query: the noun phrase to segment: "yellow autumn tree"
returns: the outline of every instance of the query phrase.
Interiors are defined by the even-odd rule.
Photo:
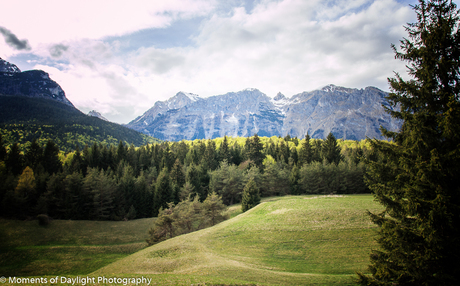
[[[19,178],[18,184],[15,189],[16,196],[20,199],[27,199],[28,196],[33,192],[34,192],[36,184],[35,183],[35,179],[33,171],[28,165],[23,171]]]

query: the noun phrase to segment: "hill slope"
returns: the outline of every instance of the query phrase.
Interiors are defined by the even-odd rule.
[[[74,107],[55,101],[43,98],[34,98],[22,96],[0,96],[0,133],[7,145],[15,142],[24,143],[30,141],[34,138],[44,141],[51,138],[63,151],[71,151],[75,149],[78,144],[81,150],[86,144],[90,145],[96,142],[100,142],[104,144],[117,144],[120,140],[138,146],[157,140],[141,133],[117,124],[105,121],[95,117],[85,115]]]
[[[130,277],[142,275],[150,277],[157,283],[164,285],[186,285],[192,283],[258,284],[267,285],[311,285],[317,283],[321,285],[348,284],[356,271],[365,271],[369,260],[370,248],[377,246],[374,242],[375,227],[369,220],[365,210],[375,210],[380,208],[370,195],[356,196],[307,196],[279,198],[268,200],[251,210],[211,228],[174,238],[143,250],[96,271],[92,275],[120,276]]]

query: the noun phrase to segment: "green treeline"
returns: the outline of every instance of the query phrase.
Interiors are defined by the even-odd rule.
[[[0,194],[1,216],[15,218],[35,217],[39,214],[47,214],[54,219],[119,220],[157,216],[160,210],[171,209],[171,203],[177,206],[180,202],[197,198],[199,202],[204,202],[210,193],[216,193],[226,205],[242,202],[244,190],[248,183],[257,187],[259,197],[288,195],[346,193],[362,193],[368,191],[363,179],[366,167],[365,159],[375,160],[376,156],[365,142],[336,140],[331,133],[326,140],[310,139],[308,135],[304,139],[275,137],[219,138],[212,140],[200,140],[149,144],[139,147],[129,146],[120,141],[117,145],[97,143],[66,153],[60,151],[57,144],[50,139],[43,144],[33,139],[24,149],[19,143],[7,145],[0,136]],[[250,198],[249,205],[256,200]]]

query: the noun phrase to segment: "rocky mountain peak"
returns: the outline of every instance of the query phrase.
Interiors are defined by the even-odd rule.
[[[280,92],[273,98],[275,101],[279,101],[287,98],[286,97],[285,95],[284,95]]]
[[[0,59],[0,95],[18,96],[37,97],[55,100],[70,106],[74,107],[72,103],[66,98],[65,93],[59,84],[49,78],[49,74],[41,70],[31,70],[22,72],[17,66],[2,59]]]
[[[333,84],[329,84],[329,85],[323,87],[321,90],[325,92],[335,93],[336,92],[347,93],[351,93],[356,91],[357,89],[352,88],[348,88],[340,86],[337,86]]]
[[[175,98],[179,98],[188,99],[193,102],[198,100],[203,99],[200,96],[195,94],[186,92],[180,91],[172,98],[170,100]]]
[[[96,117],[105,121],[109,121],[109,120],[105,118],[102,114],[94,110],[91,110],[87,115],[89,116]]]
[[[21,71],[16,65],[12,64],[7,61],[6,61],[1,58],[0,59],[0,72],[3,73],[20,73]]]

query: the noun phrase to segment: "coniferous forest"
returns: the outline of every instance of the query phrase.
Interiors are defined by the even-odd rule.
[[[0,137],[0,181],[4,182],[0,187],[1,216],[20,219],[31,218],[44,214],[55,219],[96,220],[121,220],[157,216],[160,210],[171,208],[169,203],[177,204],[182,201],[191,200],[205,201],[209,194],[214,193],[221,197],[224,204],[229,205],[242,202],[244,191],[248,184],[257,186],[260,197],[308,194],[331,194],[364,193],[368,191],[363,178],[366,169],[365,160],[378,160],[366,141],[341,141],[330,134],[325,140],[311,139],[308,135],[302,139],[286,137],[257,137],[237,138],[227,137],[210,140],[199,140],[150,144],[139,147],[129,146],[120,141],[118,145],[97,143],[65,153],[50,139],[42,146],[35,140],[27,143],[27,148],[17,143],[7,146]]]

